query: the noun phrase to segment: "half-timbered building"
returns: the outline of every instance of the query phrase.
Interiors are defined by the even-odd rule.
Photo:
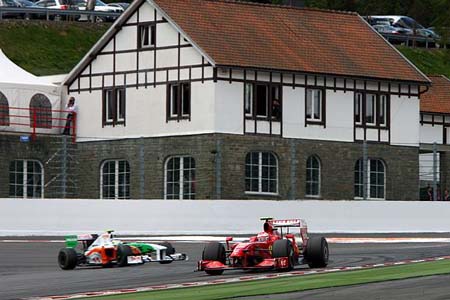
[[[77,119],[78,183],[82,188],[76,197],[115,199],[139,198],[190,199],[365,199],[417,200],[419,188],[419,100],[430,84],[430,80],[376,32],[358,15],[353,13],[257,4],[224,0],[135,0],[131,5],[70,73],[64,84],[68,95],[75,97],[79,107]]]

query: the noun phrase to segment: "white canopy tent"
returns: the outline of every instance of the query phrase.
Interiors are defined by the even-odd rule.
[[[9,126],[0,126],[0,130],[7,131],[30,132],[32,129],[28,126],[14,125],[17,123],[29,124],[30,111],[29,111],[31,99],[38,94],[46,96],[40,98],[47,98],[51,105],[51,110],[61,110],[61,87],[52,83],[49,79],[37,77],[23,69],[10,60],[0,48],[0,97],[6,98],[9,108]],[[39,128],[36,132],[43,133],[60,133],[61,129],[57,128]],[[53,111],[52,118],[60,118],[60,113]],[[51,127],[59,125],[59,121],[53,119]]]

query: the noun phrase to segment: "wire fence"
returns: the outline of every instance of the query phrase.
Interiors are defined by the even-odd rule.
[[[62,9],[40,8],[20,7],[22,8],[4,7],[0,6],[0,21],[9,18],[38,19],[44,19],[48,21],[72,21],[76,20],[83,21],[87,21],[89,20],[93,22],[104,21],[113,21],[118,18],[122,14],[119,12],[113,12],[93,11],[73,9]]]

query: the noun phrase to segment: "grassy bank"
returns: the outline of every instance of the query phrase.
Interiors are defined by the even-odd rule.
[[[38,75],[46,75],[66,73],[72,69],[108,28],[111,24],[95,24],[75,22],[75,23],[64,22],[26,21],[8,21],[0,22],[0,48],[5,52],[8,57],[23,68],[32,73]]]
[[[304,276],[300,277],[289,277],[277,279],[251,281],[241,283],[225,284],[210,286],[186,288],[162,291],[125,294],[113,296],[86,298],[90,300],[111,300],[115,299],[126,300],[155,300],[162,299],[205,300],[211,300],[226,299],[250,296],[263,295],[268,295],[300,291],[323,288],[344,286],[402,279],[434,275],[446,274],[450,274],[450,260],[421,263],[364,270]]]
[[[410,60],[423,72],[430,75],[445,75],[450,78],[450,49],[431,49],[429,50],[417,48],[418,49],[403,47],[399,47],[399,50]]]
[[[16,63],[27,70],[37,75],[47,75],[65,73],[69,72],[109,27],[111,23],[97,24],[74,22],[75,23],[61,22],[29,21],[15,21],[9,20],[0,22],[0,48]],[[415,49],[403,47],[399,47],[400,51],[426,74],[444,74],[450,77],[450,49],[444,50],[437,50]]]

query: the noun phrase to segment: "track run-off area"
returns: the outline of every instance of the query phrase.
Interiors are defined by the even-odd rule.
[[[6,300],[11,299],[49,298],[50,296],[65,296],[90,292],[91,296],[103,291],[130,292],[138,288],[152,288],[161,289],[173,287],[193,286],[236,281],[281,277],[275,272],[259,272],[229,271],[220,276],[211,276],[195,271],[204,246],[210,240],[223,238],[203,237],[149,237],[145,239],[154,241],[171,239],[177,251],[187,253],[189,257],[188,261],[175,262],[168,265],[153,263],[122,268],[110,268],[88,267],[78,268],[72,271],[62,271],[57,264],[57,253],[64,245],[62,238],[0,238],[0,299]],[[450,253],[450,239],[448,234],[425,235],[411,235],[404,236],[350,236],[327,236],[330,246],[330,262],[328,267],[320,272],[335,272],[345,270],[351,270],[395,264],[415,263],[440,257],[448,257]],[[312,274],[307,266],[297,266],[292,273],[282,273],[282,276]],[[63,299],[58,297],[52,299]]]

